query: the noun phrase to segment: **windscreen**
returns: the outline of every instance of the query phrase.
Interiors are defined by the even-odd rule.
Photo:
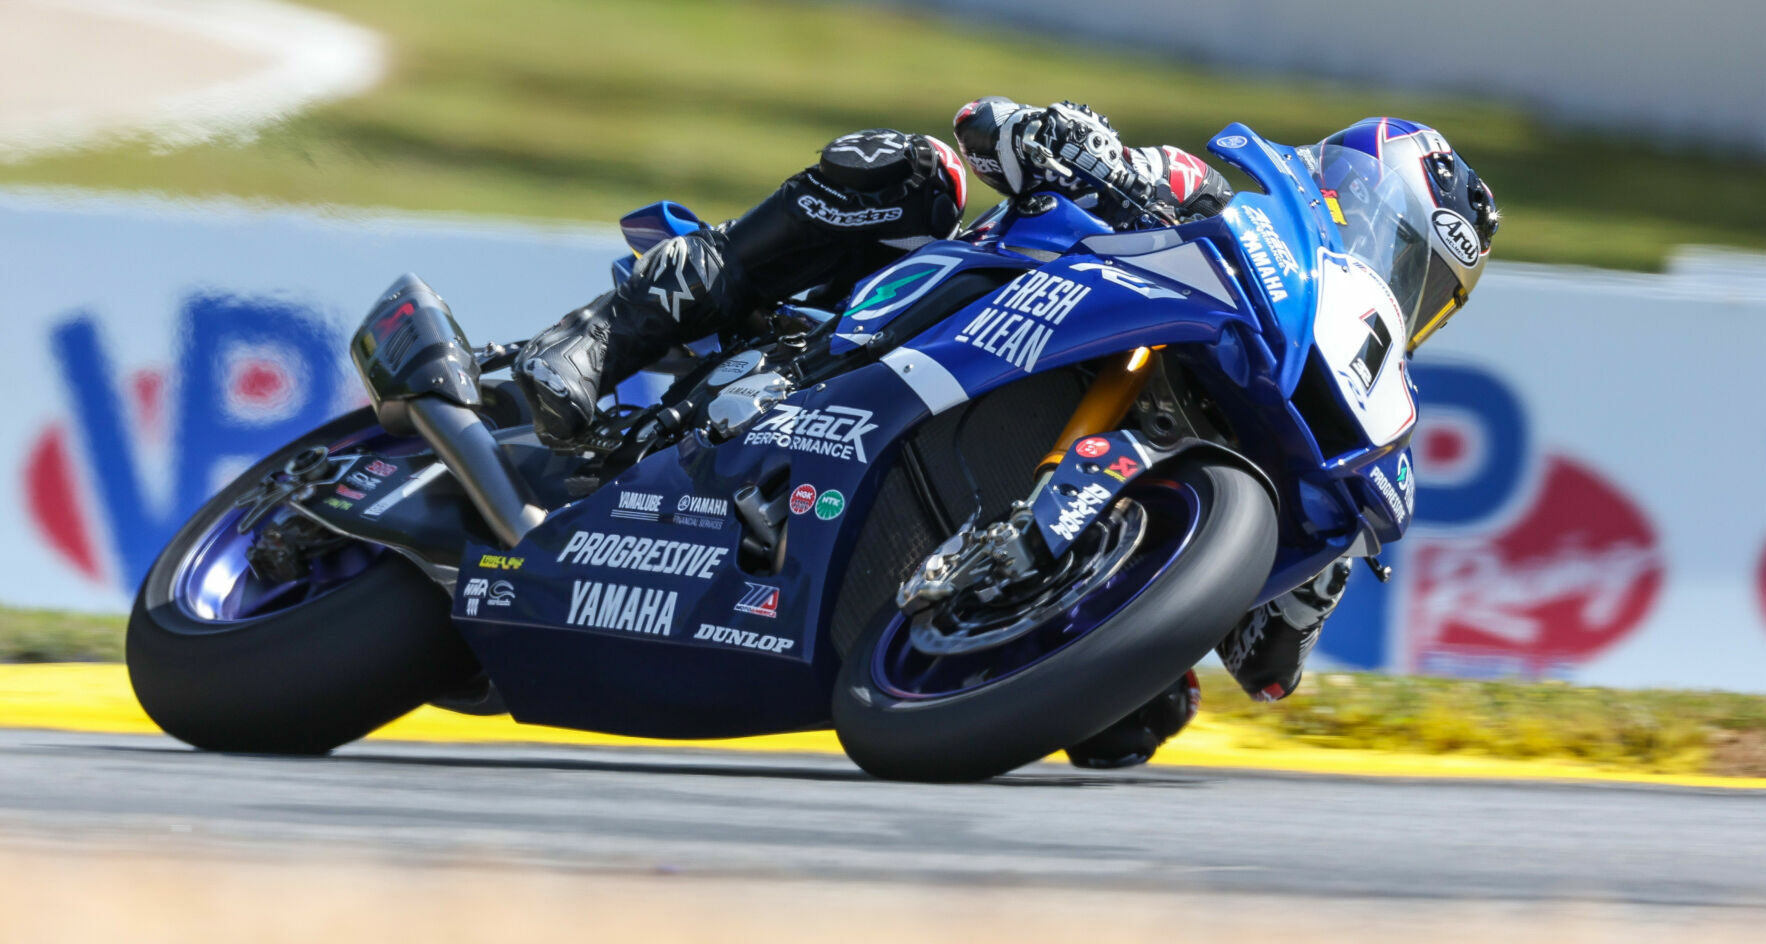
[[[1346,252],[1368,266],[1385,281],[1399,304],[1408,334],[1413,337],[1424,315],[1423,302],[1431,265],[1436,265],[1427,235],[1428,217],[1424,208],[1403,182],[1401,176],[1370,154],[1336,145],[1322,144],[1298,149],[1324,195],[1331,220],[1338,226]]]

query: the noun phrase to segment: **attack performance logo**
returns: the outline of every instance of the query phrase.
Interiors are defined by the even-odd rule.
[[[1396,569],[1393,585],[1356,579],[1319,647],[1333,659],[1353,666],[1471,677],[1574,677],[1580,667],[1605,654],[1644,623],[1661,594],[1667,570],[1658,535],[1637,504],[1596,469],[1572,457],[1533,447],[1522,403],[1496,376],[1468,366],[1415,367],[1423,404],[1412,446],[1417,470],[1401,465],[1395,486],[1401,508],[1414,510],[1413,530],[1386,560]]]
[[[870,411],[841,406],[807,408],[782,403],[760,420],[744,439],[746,445],[770,444],[800,452],[805,452],[864,463],[869,462],[864,436],[879,427],[869,421],[874,414]]]
[[[237,296],[194,295],[181,308],[177,334],[180,344],[171,367],[117,363],[128,352],[106,342],[98,316],[74,311],[50,332],[49,352],[67,390],[65,417],[39,432],[24,458],[27,511],[48,548],[87,578],[128,592],[137,587],[162,547],[220,483],[361,400],[345,383],[338,355],[344,345],[313,311],[283,303]]]

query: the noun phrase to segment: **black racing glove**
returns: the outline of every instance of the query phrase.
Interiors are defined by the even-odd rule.
[[[1088,189],[1097,189],[1102,198],[1136,211],[1153,203],[1156,182],[1137,173],[1125,156],[1125,148],[1106,118],[1094,112],[1086,105],[1064,101],[1053,105],[1023,122],[1016,143],[1020,159],[1027,165],[1037,167],[1040,174],[1052,184],[1071,186],[1070,182],[1048,164],[1043,153],[1051,154],[1073,170]],[[1112,188],[1123,197],[1109,193]]]

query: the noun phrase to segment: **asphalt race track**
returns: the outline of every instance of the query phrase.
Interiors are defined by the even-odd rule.
[[[1766,793],[1712,789],[1351,779],[1157,769],[1097,774],[1046,763],[981,785],[931,786],[876,782],[837,757],[691,751],[369,743],[315,759],[200,754],[164,738],[0,730],[0,849],[51,851],[150,849],[155,856],[220,855],[511,867],[581,874],[827,881],[905,887],[1009,886],[1044,890],[1267,896],[1282,900],[1372,899],[1402,904],[1467,902],[1614,907],[1675,921],[1696,914],[1759,927],[1766,917]]]

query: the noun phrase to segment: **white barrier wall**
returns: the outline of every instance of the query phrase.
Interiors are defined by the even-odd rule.
[[[1766,84],[1757,61],[1760,37],[1766,34],[1766,5],[1754,0],[1686,0],[1669,8],[1639,0],[1483,0],[1473,3],[1417,3],[1410,0],[1210,0],[1095,0],[1081,5],[1066,0],[880,0],[891,5],[939,10],[975,22],[1105,39],[1184,59],[1237,69],[1351,79],[1402,89],[1435,89],[1529,104],[1550,115],[1619,128],[1646,128],[1672,136],[1697,134],[1758,150],[1766,148]],[[1010,92],[1009,75],[998,88]]]
[[[1707,686],[1766,692],[1766,508],[1754,486],[1766,461],[1760,352],[1766,349],[1766,263],[1708,254],[1685,257],[1672,275],[1648,276],[1495,264],[1471,309],[1431,342],[1412,367],[1423,404],[1414,446],[1420,486],[1416,529],[1385,557],[1399,575],[1384,587],[1359,570],[1343,609],[1327,629],[1320,654],[1337,664],[1439,673],[1555,675],[1601,684]],[[394,276],[415,270],[442,292],[473,339],[522,338],[607,286],[606,263],[623,249],[612,230],[402,217],[341,218],[303,211],[0,191],[0,306],[10,343],[6,409],[1,412],[0,603],[121,611],[153,556],[194,505],[247,462],[362,398],[343,353],[347,333]]]
[[[176,204],[149,199],[0,191],[0,314],[8,330],[7,404],[0,416],[5,501],[0,502],[0,603],[124,611],[155,552],[204,494],[265,452],[346,407],[366,402],[344,349],[349,334],[384,289],[401,273],[415,271],[445,297],[470,339],[523,339],[608,287],[608,262],[625,249],[615,229],[389,216],[337,217],[310,211],[264,210],[233,203]]]

